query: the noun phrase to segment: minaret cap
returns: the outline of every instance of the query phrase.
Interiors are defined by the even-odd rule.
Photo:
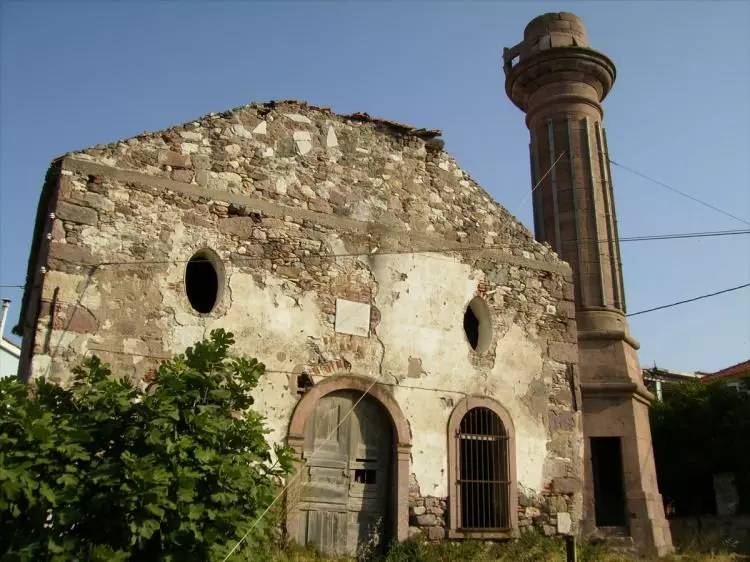
[[[568,47],[572,46],[583,47],[589,47],[587,32],[582,20],[574,14],[566,12],[546,13],[531,20],[524,30],[524,39],[519,53],[521,61],[528,57],[541,51],[557,47]]]
[[[596,92],[594,103],[600,103],[612,87],[616,74],[615,66],[609,58],[590,47],[586,30],[582,20],[571,12],[545,13],[530,21],[524,31],[524,39],[514,46],[503,50],[503,67],[506,77],[506,93],[517,106],[528,114],[535,109],[527,107],[531,96],[541,88],[546,88],[552,83],[559,83],[566,89],[565,83],[580,82],[588,85]]]

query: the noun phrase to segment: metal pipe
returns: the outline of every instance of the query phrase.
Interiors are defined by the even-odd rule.
[[[575,535],[565,535],[566,555],[566,562],[577,562],[576,544]]]

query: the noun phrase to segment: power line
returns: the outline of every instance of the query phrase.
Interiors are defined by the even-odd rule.
[[[692,298],[672,303],[651,308],[628,314],[627,315],[628,317],[647,313],[668,308],[695,301],[707,298],[726,293],[748,287],[750,287],[750,283],[745,283],[745,284],[711,293],[702,295]]]
[[[472,246],[449,248],[432,248],[405,250],[357,252],[349,253],[318,253],[305,256],[273,257],[234,257],[232,261],[240,261],[245,262],[271,260],[302,260],[326,258],[331,259],[347,257],[360,257],[376,255],[396,255],[430,253],[457,253],[490,250],[503,250],[528,246],[524,244],[509,244],[502,246]],[[634,242],[731,236],[750,234],[750,229],[737,229],[733,230],[660,234],[656,235],[645,235],[626,237],[620,237],[619,242]],[[193,262],[211,262],[203,257],[195,259],[167,260],[139,260],[102,262],[90,265],[91,267],[121,265],[146,265],[175,264]],[[590,242],[601,244],[608,244],[611,240],[601,240],[593,238],[574,240],[563,240],[562,244]],[[0,285],[0,288],[15,288],[24,289],[26,285]]]
[[[704,299],[745,288],[750,287],[750,283],[746,283],[741,285],[722,290],[675,302],[627,314],[626,316],[630,317],[664,309]],[[156,359],[167,359],[166,357],[128,352],[123,352],[109,349],[97,348],[91,348],[91,351],[99,351],[153,358]],[[282,372],[290,374],[300,374],[298,373],[283,371],[273,371],[276,372]]]
[[[256,519],[248,530],[229,552],[222,562],[226,562],[246,539],[263,518],[301,474],[303,469],[309,464],[311,458],[328,442],[344,423],[348,417],[352,414],[361,401],[367,396],[376,384],[386,384],[373,377],[372,382],[348,411],[344,415],[339,422],[323,440],[312,452],[302,466],[299,466],[297,470],[288,480],[286,484],[261,514]],[[164,360],[172,359],[168,357],[147,354],[143,354],[100,348],[89,348],[86,353],[90,351],[97,351],[108,352],[132,356],[146,357]],[[266,370],[266,372],[298,374],[290,371],[281,371]],[[278,458],[269,469],[270,471],[278,462]],[[460,394],[466,394],[460,391],[454,391]]]
[[[614,161],[605,154],[611,164],[615,165],[628,171],[631,173],[669,190],[724,215],[732,218],[745,224],[750,225],[750,221],[735,215],[718,207],[660,181],[625,165]]]
[[[229,559],[276,503],[302,473],[303,469],[306,468],[312,458],[333,436],[353,412],[359,404],[370,392],[375,385],[387,386],[407,389],[456,394],[464,396],[468,396],[467,392],[459,390],[412,386],[385,382],[374,378],[369,386],[341,419],[337,425],[312,452],[307,459],[289,479],[286,484],[261,514],[256,519],[248,530],[229,552],[223,560],[225,562]],[[169,357],[137,353],[101,348],[89,348],[86,353],[93,351],[108,352],[131,356],[145,357],[164,360],[172,359]],[[291,374],[299,375],[305,372],[266,369],[265,373]],[[278,463],[278,459],[272,464],[271,469]]]
[[[293,254],[288,257],[234,257],[233,261],[255,261],[295,259],[301,260],[327,258],[331,259],[347,257],[360,257],[380,255],[402,255],[426,253],[456,253],[492,250],[502,250],[527,247],[526,243],[499,245],[452,247],[394,250],[381,250],[377,249],[366,252],[336,253],[312,253],[308,255],[298,256]],[[654,240],[705,237],[750,234],[750,229],[742,230],[670,234],[656,235],[648,235],[620,238],[621,242],[628,242]],[[141,260],[100,262],[92,265],[99,266],[122,265],[164,264],[171,264],[204,261],[211,261],[204,258],[183,260]],[[592,238],[578,240],[582,242],[608,243],[611,241]]]
[[[630,237],[620,238],[620,242],[628,242],[654,240],[677,239],[684,239],[706,237],[714,237],[750,234],[750,229],[738,229],[736,230],[714,231],[670,234],[634,236]],[[609,242],[607,241],[599,241],[602,242]]]
[[[299,467],[292,477],[288,479],[287,483],[266,508],[256,519],[248,530],[229,552],[222,562],[226,562],[246,539],[263,518],[283,495],[296,479],[302,474],[302,470],[307,466],[314,455],[319,451],[321,447],[329,441],[334,434],[336,434],[341,426],[359,404],[369,393],[378,381],[374,379],[368,388],[364,391],[362,395],[346,413],[339,422],[319,445],[312,452],[305,463]]]
[[[679,239],[685,239],[709,237],[718,237],[750,234],[750,229],[736,229],[738,230],[715,231],[665,234],[657,235],[647,235],[627,237],[623,237],[619,238],[619,242],[628,242],[651,241]],[[564,240],[560,243],[565,244],[588,242],[592,242],[600,244],[609,244],[611,240],[583,239],[573,239],[569,240]]]
[[[537,188],[541,185],[543,181],[552,170],[565,153],[567,151],[562,151],[555,161],[551,165],[538,181],[533,187],[529,193],[521,200],[517,206],[524,206],[529,197],[531,197]]]
[[[608,161],[608,162],[644,179],[700,204],[715,211],[750,226],[750,221],[744,219],[714,205],[700,199],[683,191],[673,187],[661,181],[640,172],[630,167],[615,161],[611,159],[607,153],[599,151]],[[532,189],[528,195],[520,202],[520,205],[524,205],[529,196],[533,194],[547,176],[566,152],[564,150],[548,169]]]
[[[383,381],[377,381],[377,385],[404,389],[453,394],[465,396],[470,396],[466,391],[436,387],[418,386],[399,383],[391,383]],[[88,347],[84,357],[91,352],[111,353],[118,355],[124,355],[132,357],[143,357],[163,361],[172,360],[174,356],[157,355],[117,350],[108,348],[98,347]],[[305,369],[295,371],[265,368],[264,374],[289,375],[294,375],[311,374]],[[312,365],[309,367],[316,367]]]

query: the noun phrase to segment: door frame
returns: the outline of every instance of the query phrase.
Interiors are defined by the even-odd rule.
[[[295,478],[287,490],[286,524],[288,536],[297,536],[297,531],[301,523],[300,512],[295,509],[295,502],[288,499],[299,496],[295,489],[299,486],[298,471],[303,457],[305,426],[312,417],[321,398],[335,391],[346,390],[365,392],[379,403],[389,415],[393,435],[391,490],[389,505],[392,523],[391,536],[402,542],[408,538],[408,509],[411,433],[405,417],[394,397],[389,393],[387,385],[373,384],[374,379],[363,376],[348,374],[329,376],[317,383],[304,394],[295,407],[291,417],[287,437],[287,444],[292,449],[299,468],[288,478]]]

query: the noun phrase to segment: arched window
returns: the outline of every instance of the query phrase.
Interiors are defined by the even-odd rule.
[[[451,484],[451,495],[449,499],[450,519],[450,535],[454,537],[500,537],[512,535],[517,526],[514,438],[512,424],[508,415],[499,405],[489,399],[470,397],[461,402],[454,410],[449,421],[449,476]]]

